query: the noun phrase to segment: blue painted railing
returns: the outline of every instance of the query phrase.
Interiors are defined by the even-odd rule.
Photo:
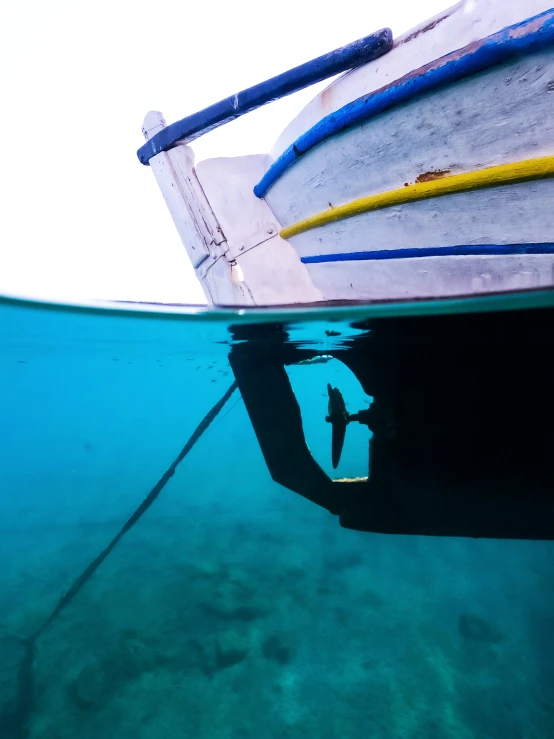
[[[491,67],[508,61],[518,56],[535,52],[554,44],[554,8],[521,23],[511,26],[439,59],[434,63],[410,73],[392,84],[361,97],[325,117],[303,134],[276,159],[262,179],[254,188],[255,195],[262,198],[283,173],[289,167],[308,151],[328,138],[369,119],[395,106],[406,102],[417,96],[450,84]]]
[[[137,154],[140,162],[146,165],[151,158],[162,151],[167,151],[179,143],[189,142],[210,131],[266,104],[286,96],[340,73],[366,63],[380,56],[392,48],[392,33],[390,29],[383,29],[377,32],[324,55],[231,96],[168,126],[153,137],[138,150]]]

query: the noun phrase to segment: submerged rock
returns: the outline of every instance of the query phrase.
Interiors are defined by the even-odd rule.
[[[121,681],[137,679],[145,672],[149,671],[155,667],[155,655],[154,650],[144,643],[136,635],[125,635],[119,647],[106,661],[106,667],[116,679]]]
[[[223,649],[218,645],[216,648],[216,654],[215,665],[217,670],[222,670],[237,664],[245,660],[247,656],[247,651],[240,649]]]
[[[494,644],[504,640],[504,635],[495,625],[488,622],[479,616],[466,613],[460,615],[458,622],[458,630],[463,639],[478,642],[484,642]]]
[[[216,670],[223,670],[243,662],[247,658],[249,645],[248,639],[246,635],[237,634],[236,632],[226,632],[218,641],[215,646],[215,656],[214,665]]]
[[[247,621],[247,622],[256,620],[264,615],[261,611],[253,607],[247,606],[238,606],[234,608],[225,608],[207,603],[202,603],[200,606],[205,613],[220,620],[227,621]]]
[[[143,674],[155,668],[156,664],[156,657],[155,652],[140,640],[137,635],[123,632],[120,642],[115,649],[111,651],[102,659],[86,664],[68,684],[67,691],[74,704],[83,710],[97,710],[104,706],[106,702],[126,684],[139,679]]]
[[[292,661],[292,649],[280,636],[273,635],[267,638],[266,638],[262,645],[262,652],[265,658],[281,665],[286,665]]]
[[[103,706],[110,693],[110,687],[107,682],[106,677],[106,671],[101,663],[96,662],[85,665],[68,685],[68,693],[73,702],[82,710],[97,710]]]

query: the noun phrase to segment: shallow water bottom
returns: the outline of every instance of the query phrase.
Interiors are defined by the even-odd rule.
[[[245,521],[222,513],[208,521],[199,516],[147,520],[132,533],[38,643],[35,667],[35,704],[29,728],[31,739],[195,737],[213,739],[304,737],[546,737],[551,736],[554,698],[554,641],[551,611],[551,544],[385,537],[341,530],[333,518],[309,510],[285,528],[282,520],[295,512],[293,503],[262,521]],[[49,596],[45,594],[9,620],[12,631],[25,632]],[[96,526],[79,532],[100,549],[111,534],[108,527]],[[64,560],[81,547],[73,532],[64,545],[59,529],[54,536]],[[13,661],[0,668],[5,688],[13,678]],[[49,591],[62,590],[64,577],[50,574]],[[25,534],[19,534],[17,547],[25,546]],[[55,534],[43,532],[43,545]]]

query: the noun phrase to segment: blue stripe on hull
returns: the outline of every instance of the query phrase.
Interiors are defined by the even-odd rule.
[[[326,139],[354,125],[359,124],[399,104],[406,103],[418,95],[448,85],[491,67],[508,61],[516,57],[536,52],[554,44],[554,8],[521,23],[510,26],[476,43],[471,44],[409,74],[388,86],[363,96],[325,117],[295,141],[272,165],[254,189],[254,194],[259,198],[264,197],[271,186],[278,180],[285,170],[309,150]]]
[[[370,261],[441,256],[497,256],[534,254],[539,255],[554,254],[554,243],[535,243],[531,244],[483,245],[463,245],[443,247],[409,248],[390,250],[378,250],[374,251],[318,255],[302,257],[301,261],[305,264],[310,264],[332,262],[359,261]]]

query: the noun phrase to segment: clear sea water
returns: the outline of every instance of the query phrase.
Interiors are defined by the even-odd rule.
[[[1,739],[365,739],[545,739],[554,736],[554,543],[376,535],[341,529],[335,518],[271,480],[238,391],[234,394],[137,525],[127,533],[73,599],[37,638],[32,669],[32,696],[14,721],[21,695],[22,640],[35,633],[77,577],[113,537],[179,453],[195,427],[234,381],[228,362],[230,324],[249,319],[239,315],[203,316],[54,309],[8,302],[0,303],[0,735]],[[350,428],[339,469],[332,471],[326,395],[327,382],[340,386],[349,407],[358,408],[369,402],[355,377],[338,360],[287,369],[300,403],[309,449],[326,472],[340,477],[364,476],[367,468],[367,428]],[[367,308],[288,316],[292,340],[325,353],[355,332],[350,322]],[[330,326],[340,338],[325,335]]]

